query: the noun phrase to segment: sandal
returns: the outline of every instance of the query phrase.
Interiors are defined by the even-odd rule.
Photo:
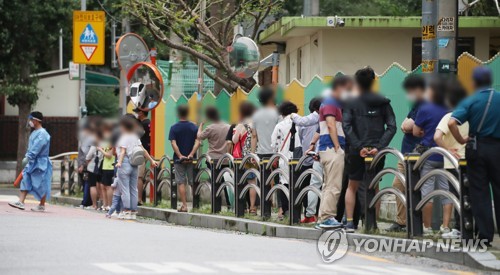
[[[179,211],[177,212],[188,212],[188,208],[183,206],[177,210]]]
[[[254,216],[257,215],[257,211],[256,207],[251,207],[249,210],[249,214]]]

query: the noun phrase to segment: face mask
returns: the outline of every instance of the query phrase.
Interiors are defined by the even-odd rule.
[[[29,127],[33,128],[36,126],[34,124],[31,120],[29,121],[28,122]]]
[[[407,94],[407,100],[413,103],[414,102],[416,101],[416,98],[414,94]]]
[[[321,94],[322,99],[323,98],[327,98],[330,97],[332,92],[330,88],[325,88]]]

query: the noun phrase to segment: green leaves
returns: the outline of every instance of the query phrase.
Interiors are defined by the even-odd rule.
[[[38,93],[39,91],[36,85],[30,84],[27,85],[23,84],[11,83],[9,84],[5,84],[0,87],[0,94],[7,95],[7,100],[10,105],[17,106],[22,103],[26,103],[30,105],[35,104],[38,99]]]

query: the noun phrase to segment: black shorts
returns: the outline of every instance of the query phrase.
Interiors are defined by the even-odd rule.
[[[115,170],[102,170],[101,179],[101,183],[104,185],[109,186],[113,183],[114,171]]]
[[[348,157],[348,162],[349,180],[360,181],[364,180],[365,173],[366,169],[365,159],[358,154],[349,154]],[[376,171],[380,171],[384,167],[385,161],[385,157],[379,161],[376,168]]]
[[[100,174],[96,174],[92,173],[89,172],[88,177],[88,183],[90,186],[91,187],[95,187],[97,183],[101,181],[101,176]]]

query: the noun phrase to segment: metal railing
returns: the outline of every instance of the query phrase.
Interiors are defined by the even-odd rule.
[[[460,227],[463,238],[473,238],[473,223],[468,196],[468,182],[465,176],[465,161],[458,161],[446,150],[439,148],[433,148],[421,155],[415,154],[402,155],[398,150],[391,148],[385,148],[373,157],[365,157],[366,171],[363,206],[364,210],[364,226],[367,231],[377,228],[377,219],[376,206],[382,197],[389,194],[394,195],[406,208],[407,218],[408,238],[412,238],[422,236],[423,232],[421,209],[428,201],[437,196],[443,196],[449,198],[460,215]],[[309,192],[314,192],[321,200],[321,190],[313,186],[305,185],[309,176],[323,180],[322,175],[312,168],[304,169],[303,165],[310,156],[304,156],[299,159],[289,159],[281,153],[276,153],[268,159],[260,159],[256,154],[248,154],[242,159],[234,159],[231,155],[227,154],[215,161],[205,154],[194,160],[193,208],[200,208],[200,194],[203,189],[209,191],[211,200],[211,213],[220,213],[222,205],[222,195],[225,190],[234,191],[235,195],[234,204],[234,214],[238,217],[244,216],[247,205],[246,198],[250,189],[255,190],[260,203],[260,217],[264,220],[269,219],[271,215],[272,197],[280,191],[288,200],[290,215],[289,224],[299,223],[301,213],[301,202]],[[155,205],[161,200],[161,189],[168,185],[170,189],[171,209],[177,209],[177,186],[175,182],[175,167],[172,160],[165,156],[160,159],[160,165],[155,169],[151,169],[151,181],[147,183],[155,187]],[[452,163],[459,177],[443,169],[435,169],[421,178],[419,171],[425,161],[433,154],[441,155]],[[420,189],[425,181],[436,176],[441,176],[447,179],[451,186],[450,190],[435,190],[422,199]],[[379,184],[386,175],[391,175],[399,179],[404,187],[404,192],[392,187],[387,187],[379,190]],[[385,167],[381,164],[388,155],[393,155],[405,170],[401,171],[393,167]],[[273,163],[280,160],[288,164],[289,172],[279,167],[274,167]],[[281,176],[290,184],[284,185],[275,180]],[[250,175],[254,175],[255,183],[248,182]]]

